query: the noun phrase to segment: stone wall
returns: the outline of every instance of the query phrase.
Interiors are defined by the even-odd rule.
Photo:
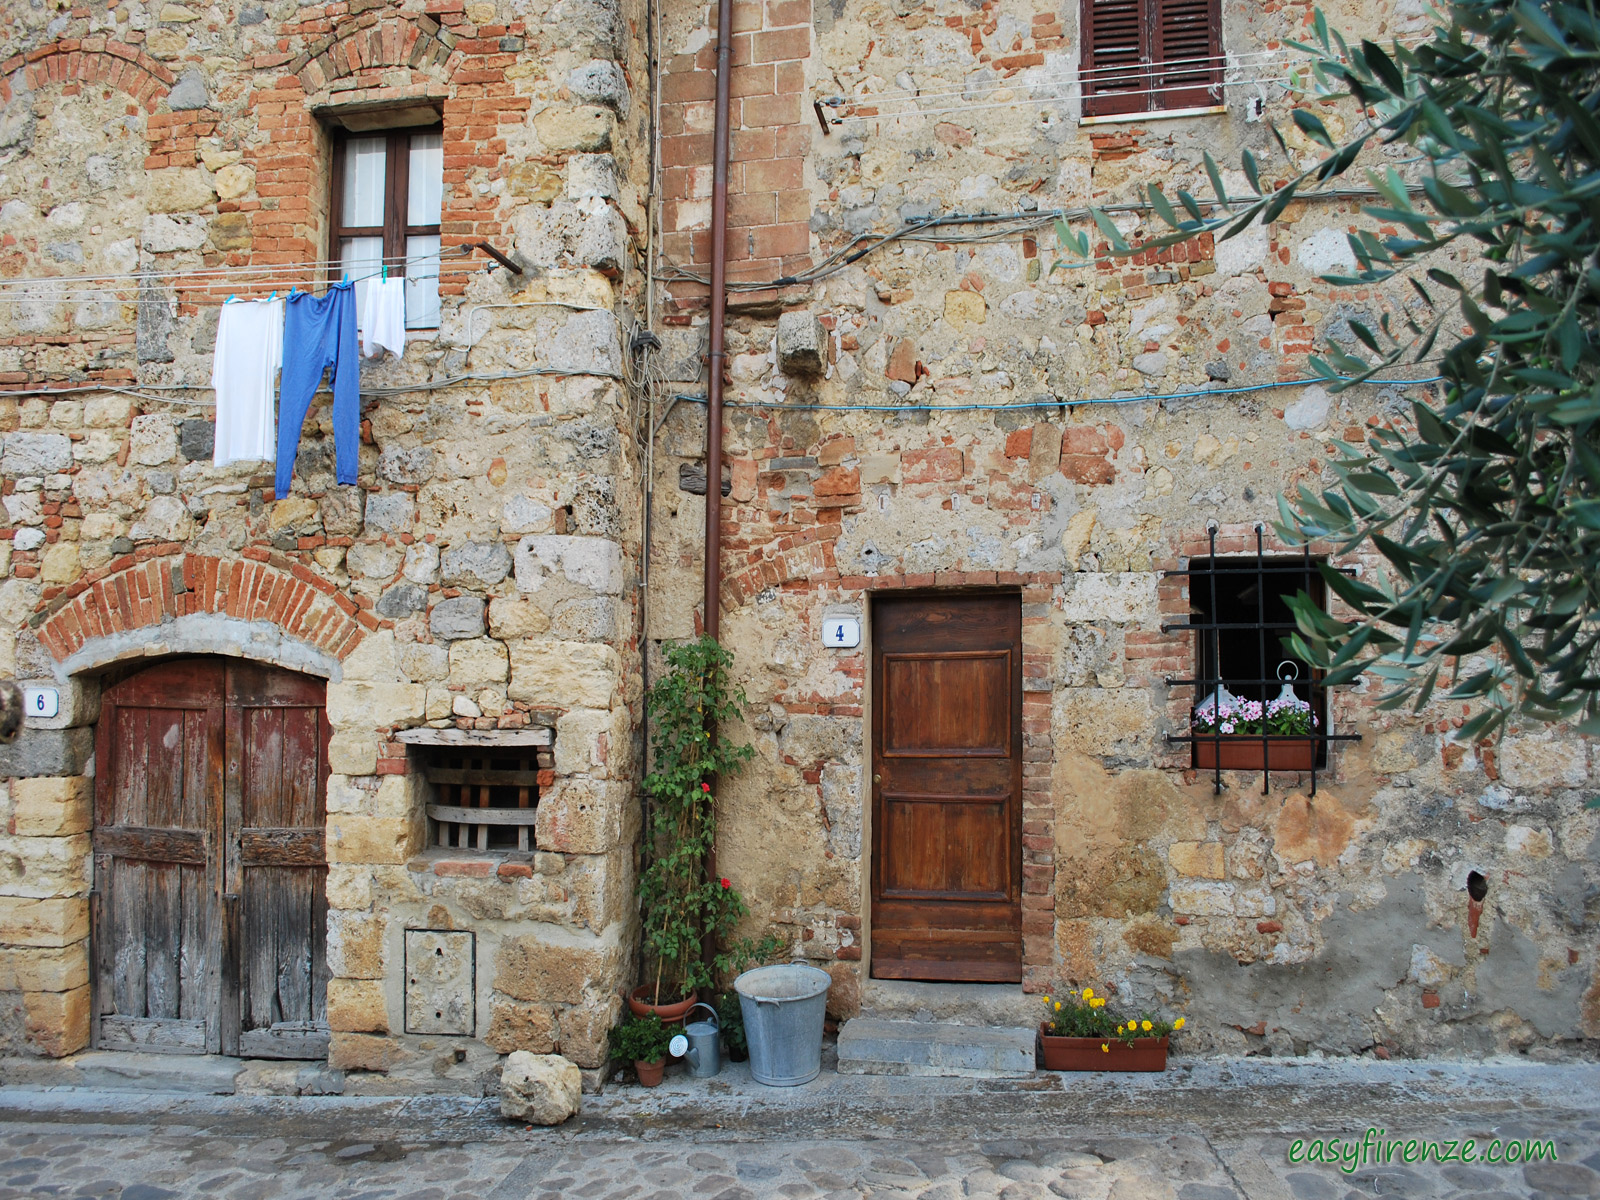
[[[643,607],[648,648],[696,632],[705,479],[703,373],[713,36],[706,5],[666,5],[660,16],[660,194],[650,196],[649,13],[605,0],[199,5],[131,1],[0,15],[0,501],[0,671],[62,687],[62,711],[0,754],[7,824],[0,876],[0,1038],[9,1053],[68,1054],[87,1041],[90,765],[101,682],[165,655],[240,654],[327,678],[332,770],[327,802],[331,1058],[363,1087],[479,1088],[504,1051],[557,1049],[594,1070],[637,955],[633,897]],[[1280,490],[1324,481],[1334,442],[1405,411],[1396,386],[1331,391],[1308,381],[1307,355],[1408,302],[1399,289],[1332,288],[1317,277],[1347,267],[1361,200],[1334,196],[1291,204],[1271,226],[1135,258],[1077,263],[1046,216],[1016,234],[962,224],[884,246],[810,284],[787,279],[868,233],[940,212],[1039,214],[1110,203],[1126,236],[1153,233],[1144,185],[1210,194],[1201,151],[1231,165],[1250,147],[1273,179],[1289,172],[1268,126],[1287,122],[1283,42],[1304,32],[1310,6],[1225,3],[1226,111],[1189,118],[1082,123],[1076,97],[1078,5],[739,1],[734,12],[735,120],[723,626],[748,694],[755,763],[725,787],[720,866],[752,903],[751,930],[771,926],[836,976],[835,1010],[852,1012],[870,959],[870,814],[863,808],[869,650],[823,650],[821,620],[869,609],[883,588],[1013,588],[1024,605],[1024,984],[1035,991],[1089,982],[1189,1017],[1189,1050],[1352,1053],[1565,1052],[1599,1031],[1593,744],[1564,730],[1518,729],[1498,745],[1458,743],[1459,710],[1382,714],[1360,687],[1334,697],[1331,723],[1363,740],[1338,747],[1319,778],[1231,775],[1221,796],[1166,736],[1186,729],[1193,644],[1161,626],[1189,611],[1180,569],[1217,525],[1224,553],[1247,551]],[[265,464],[212,468],[209,379],[218,301],[300,282],[327,252],[328,125],[340,110],[436,104],[445,130],[444,243],[488,241],[524,265],[517,276],[479,254],[443,264],[441,328],[415,332],[404,356],[364,365],[359,485],[337,486],[327,397],[312,407],[290,495],[277,496]],[[551,731],[533,851],[503,855],[428,848],[417,729]],[[653,219],[661,234],[658,373],[648,596],[641,596],[646,421],[628,331],[647,306],[641,256]],[[441,1030],[407,991],[407,956],[426,947],[471,957],[470,1035]],[[776,320],[810,312],[825,332],[820,373],[780,370]],[[1382,37],[1419,31],[1419,7],[1332,5],[1333,23]],[[1462,884],[1472,869],[1490,882],[1474,937]],[[1321,113],[1337,137],[1354,116],[1334,105]],[[1315,148],[1287,134],[1296,163]]]
[[[63,688],[62,716],[30,726],[0,757],[6,824],[0,883],[0,1039],[8,1053],[67,1054],[87,1043],[92,744],[101,682],[166,655],[241,654],[326,678],[331,770],[327,804],[329,1007],[334,1067],[388,1073],[389,1086],[478,1089],[502,1052],[558,1048],[586,1068],[599,1068],[620,985],[632,978],[638,651],[639,441],[624,338],[640,291],[634,244],[644,237],[650,112],[626,80],[643,78],[643,10],[605,0],[192,5],[138,2],[11,10],[0,19],[0,461],[6,513],[0,549],[0,672]],[[443,245],[486,241],[524,266],[517,276],[478,251],[442,264],[440,328],[412,332],[404,357],[364,362],[359,484],[335,484],[329,396],[319,396],[305,426],[292,493],[275,495],[270,463],[212,468],[211,357],[221,299],[310,286],[328,253],[329,126],[341,112],[433,105],[444,132]],[[429,848],[423,807],[433,797],[401,732],[432,727],[484,732],[547,728],[553,737],[531,850],[520,855]],[[471,933],[470,1036],[410,1033],[405,961],[408,929]]]
[[[1324,483],[1337,440],[1407,411],[1400,388],[1371,385],[1334,394],[1309,379],[1308,355],[1407,303],[1399,289],[1334,288],[1318,276],[1354,267],[1345,233],[1371,224],[1354,198],[1297,201],[1268,227],[1116,260],[1086,220],[1098,261],[1078,265],[1047,219],[1031,230],[983,241],[981,225],[953,226],[880,248],[814,284],[736,293],[729,340],[723,627],[753,705],[744,733],[758,748],[751,770],[721,790],[726,806],[718,863],[753,904],[752,928],[773,927],[835,976],[834,1008],[851,1013],[870,957],[869,653],[820,645],[826,615],[869,615],[875,593],[902,588],[1008,588],[1023,601],[1025,987],[1113,986],[1126,1001],[1186,1016],[1189,1052],[1412,1054],[1575,1051],[1600,1030],[1600,968],[1594,956],[1597,814],[1582,809],[1596,773],[1594,744],[1563,729],[1517,728],[1496,746],[1457,743],[1462,710],[1437,703],[1419,716],[1378,712],[1367,686],[1334,694],[1332,727],[1362,740],[1335,746],[1314,790],[1307,775],[1227,774],[1221,796],[1167,735],[1186,733],[1193,693],[1166,681],[1194,673],[1192,635],[1161,630],[1190,612],[1184,577],[1162,575],[1205,553],[1211,524],[1224,554],[1253,553],[1258,522],[1271,553],[1278,492]],[[1310,6],[1225,4],[1224,41],[1234,60],[1223,113],[1177,119],[1080,123],[1076,91],[1078,5],[841,2],[815,5],[801,101],[774,130],[810,197],[810,261],[820,262],[859,234],[937,213],[1026,213],[1145,202],[1148,183],[1210,195],[1201,152],[1212,151],[1233,191],[1249,190],[1235,164],[1249,147],[1273,179],[1289,172],[1268,125],[1290,126],[1283,39],[1302,35]],[[701,496],[680,489],[680,465],[701,465],[704,407],[679,402],[657,446],[648,637],[688,635],[698,587]],[[663,124],[681,120],[686,138],[707,132],[705,9],[668,6]],[[680,368],[674,391],[702,392],[703,290],[668,273],[667,360]],[[828,332],[823,373],[782,370],[777,310],[811,312]],[[664,194],[665,252],[685,266],[705,263],[694,168],[686,201]],[[1334,5],[1330,22],[1383,37],[1420,31],[1420,8]],[[759,40],[785,6],[735,5],[735,28]],[[736,159],[772,128],[746,104],[734,114]],[[1474,869],[1490,881],[1484,914],[1469,936],[1465,878]],[[1153,216],[1126,207],[1114,217],[1129,240],[1163,231]],[[793,270],[788,258],[738,275],[757,284]],[[1310,162],[1315,147],[1288,133],[1295,162]],[[1319,107],[1337,137],[1353,114]],[[810,100],[830,101],[824,133]]]

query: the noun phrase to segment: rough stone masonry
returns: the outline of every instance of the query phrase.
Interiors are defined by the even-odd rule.
[[[356,1087],[481,1090],[511,1050],[561,1054],[593,1072],[637,964],[634,900],[643,656],[696,631],[705,493],[703,407],[670,397],[703,391],[711,133],[715,33],[704,4],[564,0],[50,3],[0,13],[0,477],[0,671],[60,690],[61,708],[0,754],[0,1042],[10,1054],[68,1055],[89,1041],[94,760],[102,686],[164,656],[238,655],[327,679],[330,773],[325,800],[329,1059]],[[1306,380],[1308,354],[1406,302],[1398,291],[1329,287],[1318,276],[1350,267],[1347,231],[1372,224],[1351,198],[1293,204],[1269,227],[1128,259],[1077,264],[1047,222],[1028,237],[900,240],[814,283],[775,285],[865,233],[938,212],[1024,213],[1138,201],[1148,183],[1208,194],[1201,150],[1228,164],[1247,146],[1285,172],[1268,126],[1289,113],[1285,40],[1303,34],[1310,5],[1229,0],[1221,10],[1231,81],[1216,112],[1085,124],[1077,97],[1080,9],[1032,0],[735,0],[731,236],[735,296],[729,339],[723,624],[747,692],[756,761],[723,789],[722,869],[752,902],[751,932],[770,927],[833,974],[836,1013],[849,1016],[870,963],[867,654],[822,648],[824,616],[861,615],[880,589],[1007,588],[1023,599],[1025,987],[1112,986],[1136,1004],[1187,1016],[1187,1051],[1577,1055],[1600,1030],[1594,744],[1563,729],[1520,729],[1497,745],[1457,743],[1458,710],[1382,714],[1365,687],[1334,694],[1330,723],[1363,739],[1334,748],[1320,780],[1238,773],[1219,797],[1167,734],[1186,730],[1194,643],[1161,627],[1191,611],[1180,568],[1219,525],[1221,553],[1247,553],[1281,490],[1322,480],[1333,442],[1404,409],[1394,386],[1331,392]],[[312,407],[290,495],[274,494],[270,463],[212,468],[211,360],[221,299],[313,285],[330,255],[332,136],[341,123],[422,119],[443,131],[443,245],[488,242],[523,268],[507,271],[481,252],[441,261],[439,326],[411,332],[405,354],[364,364],[359,483],[335,483],[329,397]],[[433,846],[420,736],[549,730],[531,849],[493,853]],[[422,933],[465,957],[466,1024],[410,1033],[408,951]],[[1421,5],[1329,5],[1330,23],[1383,38],[1420,32]],[[632,330],[653,315],[663,346],[643,387]],[[1489,881],[1475,936],[1468,935],[1467,872]],[[1156,228],[1130,210],[1115,218],[1130,238]],[[1336,137],[1353,114],[1325,110]]]

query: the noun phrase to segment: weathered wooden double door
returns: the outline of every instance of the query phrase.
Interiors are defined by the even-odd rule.
[[[873,770],[872,975],[882,978],[1008,982],[1021,980],[1022,686],[1020,597],[1015,594],[953,594],[884,598],[873,606]]]
[[[323,681],[271,667],[234,660],[186,658],[145,669],[106,690],[98,729],[94,843],[95,889],[92,897],[95,1043],[102,1048],[300,1058],[324,1058],[327,1048],[326,1007],[324,802],[328,735]]]

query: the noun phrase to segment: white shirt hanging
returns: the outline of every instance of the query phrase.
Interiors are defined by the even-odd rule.
[[[217,399],[213,465],[222,466],[238,461],[275,462],[276,431],[275,404],[277,377],[282,361],[284,303],[282,299],[227,302],[221,307],[213,359],[212,384]]]

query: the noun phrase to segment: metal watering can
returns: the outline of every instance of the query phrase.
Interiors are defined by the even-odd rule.
[[[685,1058],[694,1077],[713,1077],[720,1071],[720,1025],[715,1011],[709,1004],[697,1003],[685,1015],[684,1033],[673,1036],[669,1045],[669,1052],[675,1057]],[[711,1014],[711,1021],[689,1021],[689,1015],[701,1007]]]

